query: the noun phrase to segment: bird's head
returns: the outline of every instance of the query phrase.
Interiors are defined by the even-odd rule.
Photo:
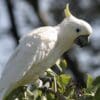
[[[66,18],[64,20],[61,24],[63,28],[64,32],[65,30],[65,35],[66,33],[70,34],[68,35],[69,39],[71,39],[76,43],[81,46],[81,47],[86,45],[88,42],[88,38],[92,32],[92,27],[85,21],[81,19],[79,19],[75,17],[70,13],[69,9],[69,5],[67,4],[65,11]]]

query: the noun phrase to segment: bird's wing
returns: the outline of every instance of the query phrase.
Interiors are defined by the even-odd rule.
[[[30,65],[35,65],[39,63],[48,56],[48,55],[50,51],[54,47],[56,39],[57,39],[56,35],[51,38],[50,36],[46,36],[52,34],[53,31],[55,35],[55,31],[51,30],[47,28],[46,29],[43,33],[43,30],[41,33],[42,28],[40,29],[35,30],[37,31],[33,31],[33,33],[31,33],[23,38],[20,42],[19,46],[16,49],[14,53],[6,65],[1,77],[0,84],[2,84],[4,88],[5,87],[10,84],[21,79],[23,77],[24,73],[25,72],[31,68],[32,66]],[[54,38],[55,36],[55,40]]]

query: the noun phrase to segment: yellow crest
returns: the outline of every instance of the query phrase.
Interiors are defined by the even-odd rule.
[[[71,16],[71,13],[69,9],[69,4],[66,4],[66,7],[64,11],[65,13],[66,18],[67,17]]]

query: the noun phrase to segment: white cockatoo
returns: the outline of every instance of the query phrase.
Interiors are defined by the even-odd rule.
[[[55,26],[49,26],[41,27],[32,31],[32,32],[23,37],[20,41],[20,43],[18,47],[16,49],[14,53],[9,60],[4,69],[2,75],[0,79],[0,90],[2,98],[1,100],[5,97],[13,90],[19,87],[30,83],[36,81],[41,74],[48,68],[54,65],[59,58],[63,55],[63,53],[71,48],[77,38],[81,36],[87,36],[91,34],[92,33],[92,29],[90,25],[86,22],[73,16],[70,12],[69,10],[69,6],[67,5],[65,10],[66,18],[59,24]]]

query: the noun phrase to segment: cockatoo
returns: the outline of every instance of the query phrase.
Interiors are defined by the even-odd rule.
[[[77,18],[72,15],[69,10],[69,6],[67,4],[65,11],[66,18],[59,24],[55,26],[47,26],[38,28],[34,30],[30,33],[23,37],[20,41],[20,43],[6,65],[4,70],[0,79],[0,92],[2,92],[1,98],[0,100],[4,100],[2,99],[10,94],[9,93],[20,86],[22,86],[36,81],[41,74],[48,68],[54,65],[56,62],[63,54],[65,52],[71,48],[77,38],[81,36],[88,36],[92,33],[92,29],[90,25],[86,22],[83,20]]]

